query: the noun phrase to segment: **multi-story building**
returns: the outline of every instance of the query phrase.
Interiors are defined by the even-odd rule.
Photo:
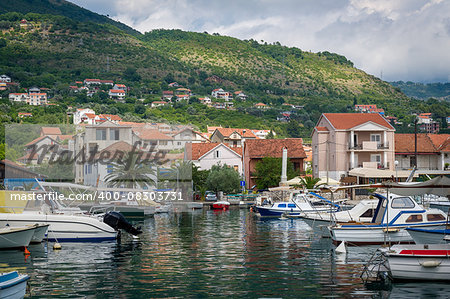
[[[349,171],[356,168],[365,168],[394,170],[394,129],[387,120],[377,113],[324,113],[321,116],[312,134],[313,165],[313,177],[325,177],[327,176],[336,180],[340,180],[341,176],[348,175]]]
[[[231,147],[242,147],[243,141],[251,139],[257,139],[256,135],[250,130],[246,129],[224,128],[218,127],[212,134],[210,138],[211,142],[219,143],[223,143],[228,145]]]

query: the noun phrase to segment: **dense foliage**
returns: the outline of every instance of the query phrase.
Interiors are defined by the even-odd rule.
[[[281,178],[282,162],[281,158],[266,157],[256,164],[255,169],[255,176],[257,177],[256,181],[258,189],[266,189],[270,187],[280,186],[279,185]],[[294,170],[294,164],[288,160],[287,169],[287,179],[289,180],[300,174]]]

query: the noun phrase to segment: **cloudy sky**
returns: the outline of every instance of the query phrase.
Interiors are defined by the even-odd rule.
[[[278,41],[285,45],[298,47],[303,50],[335,52],[344,55],[356,64],[355,66],[386,81],[408,80],[422,82],[450,82],[450,0],[68,0],[78,5],[124,23],[142,32],[160,28],[170,29],[175,28],[189,31],[218,33],[243,39],[253,39],[271,42]]]

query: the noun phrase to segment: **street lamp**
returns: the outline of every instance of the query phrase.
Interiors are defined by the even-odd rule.
[[[397,167],[399,163],[398,159],[397,161],[396,159],[394,163],[395,164],[396,178],[397,183],[398,181],[398,172]]]

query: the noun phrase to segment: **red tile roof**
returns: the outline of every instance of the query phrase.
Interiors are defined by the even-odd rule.
[[[376,113],[324,113],[322,116],[326,118],[336,130],[343,130],[350,129],[359,125],[361,125],[367,122],[372,122],[380,125],[389,129],[394,129],[387,120],[383,118],[380,114]]]
[[[288,153],[288,158],[306,158],[307,156],[304,150],[302,142],[302,138],[288,138],[286,139],[250,139],[245,141],[245,145],[246,149],[245,153],[246,157],[253,158],[275,157],[282,158],[282,151],[284,147],[287,147]]]
[[[167,135],[160,132],[159,130],[155,129],[150,129],[142,127],[135,127],[137,128],[133,128],[133,130],[138,137],[143,140],[172,140],[173,138]]]
[[[25,145],[26,147],[34,144],[46,138],[50,138],[52,140],[56,142],[54,139],[48,136],[41,136],[37,138],[26,144]]]
[[[229,148],[235,152],[239,155],[242,156],[242,148],[235,147],[231,147],[225,144],[221,143],[188,143],[187,150],[191,150],[191,160],[197,160],[204,155],[213,149],[221,144]]]
[[[239,134],[243,137],[248,138],[257,138],[256,136],[251,130],[247,129],[230,128],[226,128],[216,127],[216,130],[225,137],[229,137],[231,135],[235,132]],[[208,127],[211,128],[213,127]]]
[[[60,128],[58,127],[42,127],[41,130],[41,134],[44,135],[60,135],[62,134]]]
[[[314,128],[318,131],[330,131],[325,127],[318,127],[320,126]]]
[[[433,144],[439,151],[443,151],[448,152],[450,151],[450,134],[427,134],[428,136],[431,140]]]
[[[121,121],[122,119],[121,117],[117,115],[105,114],[101,114],[99,115],[100,119],[108,119],[112,121]]]
[[[109,90],[109,92],[114,93],[125,93],[125,91],[123,90],[117,89],[119,90],[114,89],[110,89],[112,90]]]
[[[395,153],[399,154],[400,153],[415,153],[415,134],[395,134],[394,138],[395,140]],[[427,134],[417,134],[417,149],[418,153],[438,153],[437,149]]]

